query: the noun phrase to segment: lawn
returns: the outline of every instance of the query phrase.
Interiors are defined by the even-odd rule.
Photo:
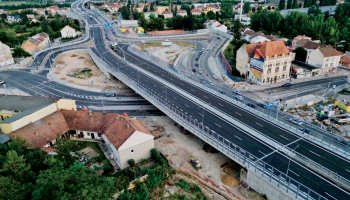
[[[95,151],[101,155],[105,156],[104,155],[104,153],[99,146],[97,142],[93,142],[81,141],[76,141],[74,142],[79,143],[79,145],[80,149],[77,150],[79,150],[83,149],[89,146],[90,147],[95,150]]]
[[[228,60],[231,60],[232,59],[234,55],[233,54],[234,45],[233,45],[230,43],[226,48],[224,51],[225,58]]]

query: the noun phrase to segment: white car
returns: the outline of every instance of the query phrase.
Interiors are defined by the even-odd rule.
[[[5,84],[5,81],[1,81],[0,79],[0,85]]]
[[[214,80],[218,79],[218,76],[217,75],[213,75],[213,79],[216,79]]]
[[[165,42],[169,42],[168,38],[167,40],[166,38]]]
[[[202,74],[202,70],[200,68],[198,71],[199,74]]]

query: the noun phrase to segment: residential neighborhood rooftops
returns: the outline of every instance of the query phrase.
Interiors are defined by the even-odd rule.
[[[10,136],[11,135],[7,134],[0,133],[0,144],[3,144],[9,141],[10,140]]]
[[[191,13],[197,12],[201,12],[201,10],[196,8],[195,8],[191,10]]]
[[[75,31],[75,29],[71,27],[68,25],[67,25],[60,31]]]
[[[178,10],[177,13],[186,13],[187,15],[187,11],[185,10]]]
[[[172,14],[172,12],[168,10],[169,11],[163,11],[162,14]]]
[[[256,49],[257,50],[258,50],[264,58],[268,57],[272,58],[275,55],[280,56],[283,54],[288,55],[290,52],[286,47],[282,40],[278,40],[280,41],[273,41],[250,44],[247,44],[246,46],[246,50],[249,55],[252,55]]]
[[[321,43],[317,43],[312,41],[309,41],[307,42],[302,46],[306,49],[316,49],[321,46]]]

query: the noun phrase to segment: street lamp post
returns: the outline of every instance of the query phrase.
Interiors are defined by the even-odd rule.
[[[290,164],[291,156],[289,156],[289,160],[286,174],[286,178],[287,178]],[[298,145],[293,149],[291,150],[295,151],[295,149],[299,147],[299,145]]]
[[[204,132],[204,107],[200,107],[202,106],[199,107],[196,109],[201,108],[202,108],[202,128]]]
[[[294,105],[293,103],[293,108],[295,108],[296,100],[298,92],[298,87],[297,85],[297,90],[295,96]]]

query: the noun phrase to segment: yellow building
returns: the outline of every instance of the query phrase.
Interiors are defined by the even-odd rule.
[[[139,35],[140,34],[144,33],[144,29],[141,27],[136,27],[136,31]]]
[[[47,116],[61,109],[76,110],[75,100],[64,99],[54,98],[38,97],[24,96],[8,96],[0,95],[0,120],[0,132],[6,133],[8,134],[25,126],[29,124],[34,123],[42,118]]]

